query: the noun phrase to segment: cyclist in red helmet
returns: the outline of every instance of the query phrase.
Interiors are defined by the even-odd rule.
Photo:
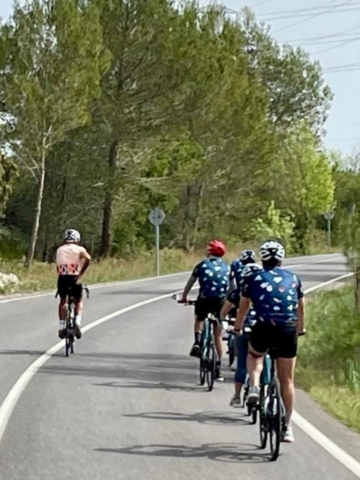
[[[226,252],[226,247],[221,241],[213,240],[208,244],[207,253],[207,257],[195,267],[184,289],[182,296],[182,301],[186,302],[188,294],[195,283],[199,281],[199,293],[195,307],[195,323],[194,328],[195,342],[190,351],[190,355],[194,357],[199,357],[201,350],[201,339],[204,321],[210,313],[220,319],[220,313],[227,295],[229,284],[230,267],[222,258]],[[218,358],[216,373],[216,378],[222,381],[221,370],[222,346],[222,327],[218,326],[215,330],[215,339]]]

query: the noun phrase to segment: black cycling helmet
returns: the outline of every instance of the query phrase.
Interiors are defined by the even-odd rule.
[[[252,250],[244,250],[240,255],[240,259],[241,263],[245,265],[251,263],[255,263],[256,261],[256,255],[254,251]]]

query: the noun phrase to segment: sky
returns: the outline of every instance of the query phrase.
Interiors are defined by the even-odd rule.
[[[294,46],[302,46],[310,55],[312,60],[318,60],[323,67],[325,80],[330,86],[335,96],[328,120],[325,126],[327,132],[324,143],[327,148],[339,150],[346,154],[351,154],[356,147],[360,148],[360,11],[360,1],[354,0],[223,0],[217,2],[226,6],[230,10],[239,11],[245,6],[250,6],[258,18],[267,22],[271,27],[271,34],[281,43],[288,43]],[[12,0],[0,0],[0,17],[7,20],[12,10]],[[200,4],[209,4],[210,0],[200,0]]]

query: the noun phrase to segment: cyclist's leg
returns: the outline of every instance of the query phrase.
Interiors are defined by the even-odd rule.
[[[57,285],[58,294],[60,299],[58,307],[59,327],[59,335],[62,339],[62,333],[65,328],[66,310],[66,302],[68,287],[68,280],[67,276],[63,276],[59,275]]]
[[[220,314],[220,318],[223,320],[233,308],[233,305],[227,298],[221,310]]]
[[[278,332],[276,350],[277,348],[277,371],[281,389],[281,394],[284,404],[286,412],[286,422],[289,424],[295,401],[295,393],[294,378],[297,350],[297,341],[296,328],[294,327],[283,326],[279,325],[277,328]]]
[[[248,341],[248,335],[242,335],[237,337],[235,342],[237,349],[238,354],[237,361],[237,367],[235,375],[235,383],[234,381],[235,389],[235,393],[231,403],[234,406],[240,406],[240,398],[242,387],[245,384],[247,375],[247,367]]]
[[[80,284],[76,283],[76,277],[74,277],[72,283],[71,289],[71,293],[73,298],[75,309],[75,318],[76,336],[79,340],[82,336],[81,331],[81,327],[83,307],[82,292],[82,288],[83,288],[82,284]]]
[[[273,325],[258,321],[252,329],[252,332],[250,336],[249,347],[249,352],[247,358],[247,368],[249,376],[249,381],[250,387],[248,401],[250,403],[258,401],[260,389],[259,390],[260,383],[260,379],[263,368],[264,356],[271,345],[272,341],[272,326]]]
[[[215,345],[217,353],[216,378],[219,380],[223,380],[221,373],[221,364],[223,353],[222,327],[221,324],[214,327],[214,331]],[[221,314],[222,309],[224,305],[225,298],[217,297],[213,297],[209,303],[210,308],[210,313],[213,313],[218,320],[220,320]]]
[[[207,309],[207,299],[203,297],[198,297],[196,301],[195,308],[194,334],[195,340],[190,352],[190,356],[198,357],[200,356],[202,336],[204,322],[208,314]]]

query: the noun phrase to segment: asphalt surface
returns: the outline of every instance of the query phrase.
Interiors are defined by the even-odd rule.
[[[221,479],[243,476],[250,480],[271,479],[281,480],[300,479],[355,480],[355,476],[304,432],[295,426],[296,444],[282,446],[282,454],[276,463],[269,463],[267,451],[258,450],[258,427],[251,426],[241,410],[233,410],[228,405],[233,392],[231,372],[225,370],[227,382],[216,384],[213,392],[209,393],[197,385],[197,361],[187,356],[193,340],[192,327],[192,309],[181,306],[167,298],[138,308],[110,320],[87,332],[76,345],[75,355],[68,359],[63,357],[63,351],[57,352],[36,374],[20,397],[8,424],[0,445],[0,480],[120,479],[129,480],[143,478],[147,480],[204,478]],[[56,302],[53,295],[0,304],[0,406],[14,384],[27,367],[57,341]],[[181,275],[92,289],[90,301],[86,301],[84,325],[121,309],[154,297],[181,290],[188,275]],[[345,260],[339,255],[323,255],[315,257],[301,257],[289,260],[307,288],[346,273]],[[353,455],[359,452],[359,436],[342,427],[336,428],[337,423],[322,412],[316,415],[318,406],[305,397],[295,406],[299,413],[317,424],[317,428],[330,435]]]

